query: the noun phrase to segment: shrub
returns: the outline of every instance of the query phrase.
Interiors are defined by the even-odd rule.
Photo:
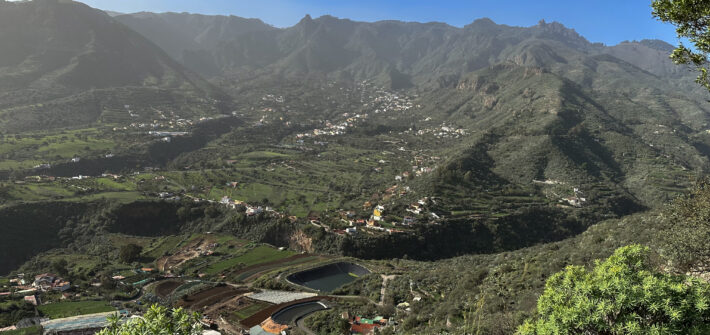
[[[710,330],[710,284],[692,277],[657,272],[651,264],[649,249],[638,245],[632,245],[617,249],[613,255],[603,262],[597,261],[593,270],[589,271],[580,266],[569,266],[564,270],[554,275],[547,281],[544,293],[538,300],[536,317],[525,322],[518,330],[519,335],[549,334],[708,334]]]

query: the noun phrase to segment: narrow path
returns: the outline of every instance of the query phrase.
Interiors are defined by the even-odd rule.
[[[389,280],[393,280],[396,276],[397,275],[383,275],[385,274],[381,275],[381,276],[383,280],[380,294],[381,294],[380,298],[380,302],[377,304],[380,306],[384,306],[387,283]]]

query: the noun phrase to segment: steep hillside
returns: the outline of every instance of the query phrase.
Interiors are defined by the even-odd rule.
[[[236,38],[239,34],[268,31],[276,29],[257,19],[247,19],[234,16],[216,16],[182,13],[158,13],[141,12],[139,13],[114,15],[114,18],[152,41],[164,50],[172,57],[191,69],[200,73],[208,75],[216,75],[221,70],[217,67],[211,51],[217,48],[219,44]]]
[[[107,14],[76,2],[52,0],[26,2],[0,2],[0,44],[4,45],[0,53],[0,126],[14,131],[48,126],[24,123],[25,119],[48,120],[54,126],[65,126],[74,123],[85,123],[96,120],[105,106],[102,102],[116,95],[121,100],[112,107],[127,105],[144,105],[152,103],[143,97],[137,96],[152,91],[156,95],[169,96],[167,100],[191,100],[215,110],[219,100],[226,99],[213,86],[186,70],[148,40],[110,18]],[[115,88],[124,88],[120,93],[115,92]]]
[[[670,195],[683,189],[694,174],[702,174],[710,168],[705,142],[707,138],[704,128],[708,121],[708,106],[670,90],[652,87],[660,84],[653,75],[637,73],[634,79],[625,78],[625,71],[638,71],[628,67],[624,69],[616,59],[584,59],[584,62],[594,61],[597,68],[615,68],[614,75],[602,72],[590,73],[588,85],[576,83],[562,76],[574,77],[575,73],[561,68],[553,71],[509,63],[480,70],[459,80],[455,87],[441,89],[427,96],[431,102],[428,114],[445,112],[447,121],[470,130],[474,134],[450,152],[453,159],[438,173],[438,178],[459,185],[468,171],[476,171],[480,177],[470,183],[479,185],[491,180],[490,173],[516,185],[536,185],[550,196],[562,197],[573,188],[584,190],[587,201],[599,201],[612,195],[646,206],[655,206],[668,200]],[[628,208],[629,203],[624,201],[616,205]],[[580,64],[572,68],[587,70]],[[614,88],[605,88],[603,82]]]

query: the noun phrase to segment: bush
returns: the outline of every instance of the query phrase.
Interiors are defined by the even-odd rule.
[[[128,244],[120,247],[119,258],[123,263],[131,263],[139,258],[143,248],[135,244]]]
[[[153,305],[142,318],[131,319],[121,324],[120,319],[117,315],[109,317],[109,326],[98,333],[100,335],[127,335],[150,334],[198,335],[202,334],[202,328],[199,315],[195,313],[191,314],[180,308],[169,311],[167,308],[157,305]]]
[[[581,266],[568,266],[565,270],[554,275],[547,281],[544,293],[538,300],[536,317],[525,322],[518,330],[519,335],[552,334],[705,334],[710,333],[710,284],[693,277],[656,272],[651,263],[649,249],[636,244],[617,249],[613,255],[603,262],[597,261],[594,269],[590,271]]]
[[[674,201],[662,212],[665,233],[661,234],[663,242],[663,254],[673,261],[673,265],[683,271],[693,270],[704,271],[710,269],[710,246],[707,242],[710,238],[710,183],[707,179],[697,183],[687,195],[678,198]]]

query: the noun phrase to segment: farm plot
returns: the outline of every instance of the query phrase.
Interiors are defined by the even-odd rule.
[[[164,298],[168,296],[173,293],[176,289],[182,285],[183,283],[182,281],[174,280],[166,280],[168,281],[163,281],[157,284],[155,288],[155,290],[156,294],[162,298]]]
[[[196,293],[188,296],[178,302],[178,306],[187,308],[193,310],[198,310],[210,306],[225,302],[237,296],[249,291],[246,289],[239,289],[229,286],[218,286],[213,288]]]
[[[322,260],[323,258],[319,256],[315,256],[304,254],[300,254],[289,257],[273,261],[254,265],[235,271],[233,277],[236,281],[243,282],[247,282],[256,278],[264,273],[281,268],[309,263]]]
[[[270,246],[265,245],[261,245],[250,250],[243,255],[221,261],[211,265],[204,271],[208,274],[216,274],[228,269],[238,266],[246,267],[257,264],[266,263],[295,255],[294,251],[279,250]]]

